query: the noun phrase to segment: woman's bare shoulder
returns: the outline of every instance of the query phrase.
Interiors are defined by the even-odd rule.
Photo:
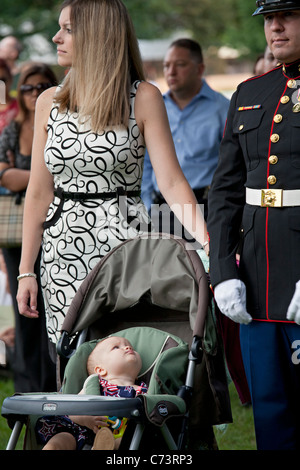
[[[139,86],[137,90],[136,99],[142,103],[143,105],[147,103],[146,102],[161,101],[163,100],[161,91],[160,91],[158,87],[148,82],[144,81],[139,84]]]
[[[41,124],[45,125],[46,126],[48,119],[52,109],[54,96],[57,89],[57,87],[51,87],[43,92],[38,98],[36,104],[36,118],[35,116],[36,125]]]
[[[164,107],[164,103],[161,91],[159,90],[157,86],[147,82],[141,82],[138,88],[136,96],[136,101],[135,108],[136,118],[144,120],[149,114],[158,110],[161,111],[162,107]]]
[[[42,110],[44,109],[48,109],[52,107],[52,105],[55,93],[56,93],[57,88],[58,87],[54,86],[50,88],[49,88],[42,93],[38,98],[37,101],[37,107]]]

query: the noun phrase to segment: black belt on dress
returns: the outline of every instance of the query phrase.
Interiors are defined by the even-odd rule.
[[[69,200],[78,201],[94,199],[100,199],[107,200],[115,198],[118,198],[122,196],[131,197],[138,197],[142,194],[140,190],[131,191],[127,191],[122,187],[117,187],[115,191],[102,192],[98,193],[94,193],[72,192],[67,192],[63,190],[63,189],[59,187],[54,189],[54,195],[58,197],[62,200]]]
[[[119,199],[121,196],[130,197],[139,197],[141,193],[141,190],[131,191],[126,191],[123,187],[119,187],[114,191],[108,192],[94,193],[72,192],[67,192],[59,187],[54,189],[54,195],[60,198],[59,204],[55,212],[50,219],[44,222],[43,227],[45,229],[49,228],[55,224],[59,219],[61,215],[63,209],[64,201],[66,200],[81,201],[95,199],[109,200],[110,199],[116,198],[120,205]]]
[[[197,200],[207,199],[208,191],[210,187],[208,186],[207,186],[203,188],[197,188],[193,189],[193,191]],[[163,197],[160,192],[154,191],[152,195],[152,200],[154,204],[161,204],[166,203],[165,199]]]

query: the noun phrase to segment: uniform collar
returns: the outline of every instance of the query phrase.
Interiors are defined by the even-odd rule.
[[[289,64],[283,64],[282,67],[283,74],[289,78],[296,78],[300,76],[300,59],[296,61]]]

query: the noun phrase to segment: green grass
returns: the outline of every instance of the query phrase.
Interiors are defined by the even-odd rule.
[[[242,406],[233,383],[231,383],[229,387],[233,419],[233,423],[227,425],[225,432],[222,432],[215,428],[215,436],[220,450],[256,450],[256,445],[252,410],[252,406]]]
[[[241,405],[236,391],[232,382],[229,387],[230,393],[233,418],[233,423],[229,424],[224,432],[215,429],[215,435],[220,450],[255,450],[256,448],[253,423],[252,411],[251,407],[245,407]],[[9,378],[4,378],[0,377],[0,407],[4,399],[14,393],[12,380]],[[6,420],[0,415],[0,451],[5,449],[10,436],[11,431],[8,426]],[[20,439],[18,444],[16,450],[22,450],[23,439]]]
[[[5,398],[12,395],[14,392],[13,384],[12,380],[8,377],[8,378],[4,377],[0,377],[0,405],[2,408],[2,403]],[[0,416],[0,450],[4,450],[7,444],[12,430],[8,427],[6,419]],[[23,443],[21,439],[16,448],[16,450],[21,450]]]

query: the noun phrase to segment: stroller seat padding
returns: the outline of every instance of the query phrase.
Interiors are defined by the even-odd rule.
[[[112,334],[126,337],[130,342],[135,350],[139,352],[142,360],[142,368],[139,376],[139,380],[143,380],[148,386],[148,390],[149,394],[158,394],[162,393],[175,394],[184,381],[187,367],[189,350],[187,343],[176,336],[154,328],[144,326],[129,328]],[[65,372],[62,389],[62,393],[80,393],[84,383],[88,376],[86,365],[88,357],[99,341],[100,340],[91,340],[81,345],[68,362]]]

